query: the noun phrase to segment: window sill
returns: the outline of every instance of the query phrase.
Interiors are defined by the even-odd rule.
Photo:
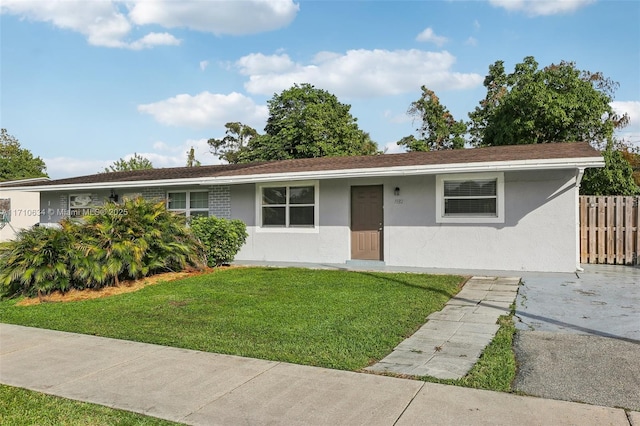
[[[471,216],[441,216],[436,218],[436,223],[447,223],[470,224],[474,224],[497,223],[504,223],[504,217],[493,217]]]
[[[319,233],[319,227],[316,226],[312,227],[266,227],[256,226],[252,228],[254,228],[256,233],[269,233],[292,234]]]

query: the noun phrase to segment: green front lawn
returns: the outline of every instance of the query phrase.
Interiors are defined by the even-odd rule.
[[[171,422],[126,411],[114,409],[94,404],[85,403],[48,395],[41,393],[4,385],[0,385],[0,423],[4,426],[23,426],[28,425],[49,426],[96,426],[131,425],[142,426],[146,425],[163,426],[178,425],[178,423]]]
[[[288,268],[233,268],[195,277],[149,286],[139,291],[107,298],[67,303],[47,303],[31,306],[15,306],[16,300],[0,301],[0,322],[89,334],[198,350],[348,370],[358,370],[387,355],[399,343],[422,325],[430,313],[440,310],[452,295],[457,293],[465,278],[457,276],[315,270]]]

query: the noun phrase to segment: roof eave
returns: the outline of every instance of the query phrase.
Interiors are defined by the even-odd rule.
[[[463,163],[366,168],[314,171],[273,173],[229,176],[220,176],[178,179],[170,179],[135,181],[68,184],[2,188],[9,191],[46,192],[63,190],[67,191],[97,189],[165,187],[180,187],[206,185],[257,183],[287,180],[329,179],[398,176],[423,175],[449,173],[472,173],[494,171],[514,171],[537,170],[570,169],[581,169],[593,167],[605,167],[603,156],[563,159],[519,160],[489,162]]]

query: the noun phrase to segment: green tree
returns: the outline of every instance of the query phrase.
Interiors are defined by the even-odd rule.
[[[350,105],[340,103],[335,95],[308,84],[296,85],[273,97],[268,103],[269,115],[265,129],[266,134],[271,137],[261,141],[260,147],[276,144],[276,146],[264,151],[270,159],[308,158],[330,156],[366,155],[377,153],[377,146],[371,140],[369,135],[358,127],[356,118],[350,114]]]
[[[637,193],[638,188],[633,179],[633,171],[620,149],[624,150],[624,145],[614,139],[614,131],[625,127],[629,121],[629,115],[617,115],[610,104],[619,85],[599,72],[592,72],[577,69],[575,63],[565,61],[539,69],[538,64],[533,57],[525,57],[523,62],[516,65],[513,73],[506,75],[503,61],[498,61],[489,67],[489,72],[484,81],[487,92],[486,96],[469,116],[471,120],[469,124],[471,143],[477,146],[486,146],[586,141],[603,150],[606,166],[600,169],[587,169],[581,187],[581,193],[592,195],[627,195]]]
[[[516,65],[513,73],[506,75],[502,61],[498,61],[491,66],[484,82],[487,92],[486,96],[470,115],[470,126],[471,142],[478,146],[486,146],[577,141],[587,141],[602,148],[612,141],[614,130],[625,126],[630,118],[626,115],[618,116],[610,105],[618,84],[598,73],[578,70],[573,62],[563,61],[538,70],[538,64],[533,57],[526,57],[523,62]]]
[[[625,158],[622,151],[615,149],[611,146],[603,151],[605,162],[605,168],[590,168],[585,171],[580,187],[580,193],[583,195],[635,195],[640,194],[640,189],[634,181],[632,165]]]
[[[134,156],[127,160],[121,158],[108,167],[103,170],[107,173],[111,172],[128,171],[144,169],[152,169],[153,165],[151,161],[144,157],[134,152]]]
[[[410,136],[406,137],[397,142],[397,144],[406,146],[409,151],[429,151],[447,149],[459,149],[464,147],[465,141],[464,136],[467,132],[467,126],[463,120],[456,121],[453,116],[446,107],[441,104],[436,94],[425,86],[422,86],[422,95],[419,100],[412,102],[408,110],[408,114],[420,122],[420,126],[416,129],[420,139]]]
[[[212,153],[231,164],[247,162],[243,160],[247,153],[246,152],[249,148],[249,144],[252,139],[259,136],[258,132],[251,127],[240,122],[230,122],[225,124],[225,136],[221,139],[215,139],[213,138],[208,140]]]
[[[630,165],[632,169],[633,173],[633,178],[636,185],[640,186],[640,148],[634,148],[628,145],[620,150],[623,157]]]
[[[45,162],[39,157],[34,157],[29,150],[21,148],[19,141],[11,135],[4,128],[0,130],[0,181],[18,180],[22,179],[42,177],[47,177]]]
[[[296,85],[278,94],[268,101],[269,115],[265,129],[265,134],[259,134],[248,126],[238,123],[227,123],[226,136],[221,140],[214,139],[208,140],[215,154],[231,163],[243,163],[255,161],[263,161],[334,156],[367,155],[378,153],[377,146],[371,139],[370,135],[359,128],[356,119],[350,113],[350,105],[340,103],[335,95],[308,84]]]
[[[195,151],[193,147],[191,147],[189,151],[187,153],[187,158],[186,167],[197,167],[201,166],[201,162],[195,158]]]

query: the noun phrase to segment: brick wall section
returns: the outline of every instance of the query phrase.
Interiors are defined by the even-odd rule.
[[[208,204],[209,214],[217,217],[229,219],[231,218],[231,201],[230,186],[226,185],[221,186],[215,186],[208,189]],[[159,201],[166,198],[166,189],[162,188],[146,188],[142,190],[142,197],[150,201]]]
[[[209,214],[220,218],[231,219],[231,203],[230,186],[226,185],[214,186],[209,189],[208,205],[209,209]]]
[[[158,202],[162,200],[166,199],[166,189],[162,188],[153,187],[149,188],[144,188],[141,193],[142,193],[142,197],[146,200],[153,202]]]

